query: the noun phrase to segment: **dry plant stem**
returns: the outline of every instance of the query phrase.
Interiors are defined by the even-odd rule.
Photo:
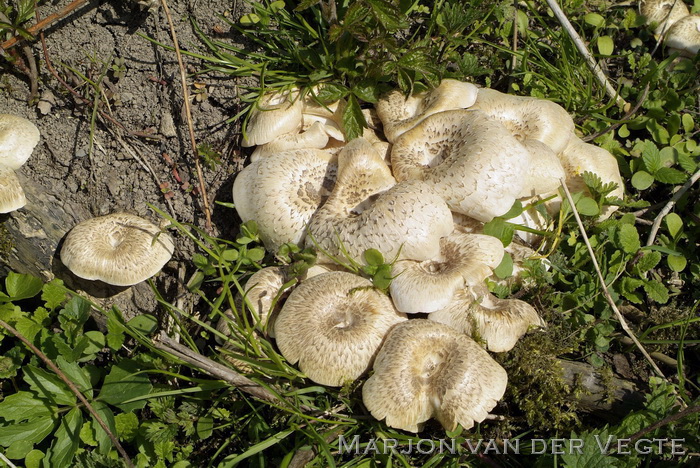
[[[32,35],[34,35],[56,21],[66,16],[83,4],[87,2],[87,0],[74,0],[60,11],[48,16],[42,20],[37,20],[36,24],[27,30]],[[21,40],[22,40],[22,36],[16,36],[0,44],[0,55],[5,50],[13,46]]]
[[[124,460],[127,467],[133,468],[134,466],[129,456],[119,442],[117,438],[110,430],[104,421],[71,380],[67,378],[65,374],[42,352],[14,328],[2,320],[0,320],[0,325],[21,341],[51,369],[69,388],[77,397],[106,433]]]
[[[573,41],[578,51],[584,58],[589,68],[600,85],[603,86],[608,96],[624,109],[627,104],[625,100],[620,97],[615,89],[610,83],[605,74],[602,70],[599,64],[590,52],[582,39],[575,30],[564,13],[555,0],[545,0],[548,5],[566,32]]]
[[[607,133],[616,129],[631,119],[632,116],[636,113],[646,100],[650,87],[648,83],[643,90],[641,95],[634,107],[625,114],[620,121],[600,131],[581,139],[585,142],[589,142]]]
[[[569,190],[564,179],[560,179],[565,194],[578,225],[581,234],[592,261],[603,292],[604,297],[614,312],[624,331],[632,340],[650,364],[656,374],[665,379],[667,379],[662,372],[631,330],[623,316],[617,307],[609,292],[594,252]],[[685,407],[685,403],[679,398],[681,405]]]
[[[652,225],[646,244],[648,246],[652,245],[654,242],[659,229],[664,217],[669,213],[675,204],[700,178],[700,169],[691,176],[681,188],[677,190],[656,217]]]
[[[669,416],[641,430],[630,437],[630,442],[633,442],[640,438],[646,434],[666,425],[670,423],[681,419],[685,417],[694,413],[700,412],[700,406],[695,405],[684,409],[675,414]]]
[[[200,191],[202,198],[204,212],[206,220],[206,229],[209,234],[212,234],[211,212],[209,202],[199,158],[195,135],[190,106],[190,100],[185,69],[177,37],[171,15],[166,0],[160,0],[168,22],[179,67],[181,82],[182,86],[185,112],[187,119],[188,128],[194,159]]]
[[[7,464],[8,467],[11,468],[17,468],[16,465],[15,465],[1,453],[0,454],[0,460]]]

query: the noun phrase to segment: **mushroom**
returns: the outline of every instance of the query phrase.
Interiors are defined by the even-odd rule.
[[[446,308],[432,313],[428,316],[429,320],[445,324],[478,340],[485,342],[489,351],[496,352],[504,352],[510,350],[525,333],[532,327],[544,327],[545,323],[539,316],[533,307],[523,301],[514,299],[500,299],[489,292],[485,285],[477,285],[459,291],[455,294],[453,302]]]
[[[690,14],[689,10],[682,0],[641,0],[639,4],[639,11],[646,19],[646,23],[650,25],[655,25],[654,34],[660,36],[664,34],[677,22]]]
[[[440,241],[440,252],[437,257],[421,262],[409,260],[398,261],[393,265],[390,289],[391,296],[397,309],[405,313],[430,313],[444,308],[450,303],[455,292],[467,286],[481,283],[484,279],[492,274],[493,269],[497,267],[503,258],[504,251],[501,241],[494,237],[481,234],[466,234],[454,232]]]
[[[500,122],[489,119],[484,112],[476,110],[452,110],[431,115],[414,128],[401,135],[392,147],[392,168],[397,181],[416,179],[427,182],[439,196],[445,200],[452,211],[467,215],[485,223],[507,212],[525,188],[525,175],[532,160],[530,153]]]
[[[531,162],[524,176],[524,187],[517,198],[527,198],[551,192],[555,192],[561,186],[561,179],[565,178],[565,173],[561,163],[555,152],[547,144],[535,139],[526,139],[521,142],[530,153],[531,157]]]
[[[435,194],[429,185],[419,181],[408,181],[396,185],[389,169],[372,145],[362,138],[356,138],[347,144],[338,156],[338,177],[333,191],[326,202],[312,217],[308,227],[307,245],[314,245],[325,254],[335,257],[346,255],[360,262],[364,262],[363,251],[372,248],[380,250],[386,258],[425,260],[438,254],[440,238],[449,234],[453,229],[451,213],[443,200]]]
[[[0,213],[8,213],[22,208],[27,202],[24,192],[16,175],[13,169],[0,165]]]
[[[399,91],[392,91],[378,101],[376,108],[377,114],[383,123],[384,133],[389,142],[393,143],[404,133],[419,124],[422,120],[431,115],[446,110],[465,109],[471,107],[475,102],[478,88],[474,84],[462,82],[452,79],[443,79],[439,86],[432,90],[414,95],[407,98]]]
[[[445,325],[422,319],[416,319],[398,324],[390,331],[375,360],[374,373],[363,385],[362,394],[364,404],[374,417],[379,420],[386,419],[387,426],[413,432],[421,431],[424,422],[434,416],[446,430],[453,431],[460,423],[465,430],[473,427],[474,423],[483,421],[503,396],[507,383],[507,372],[478,344],[464,335]]]
[[[242,221],[256,220],[260,236],[266,248],[274,253],[285,243],[301,244],[306,234],[306,227],[311,217],[328,195],[334,183],[336,167],[330,154],[322,150],[306,149],[278,153],[250,164],[239,173],[233,185],[233,202]]]
[[[149,221],[129,213],[115,213],[83,221],[75,226],[66,236],[60,254],[61,261],[69,270],[79,277],[90,280],[99,280],[115,286],[130,286],[146,280],[157,273],[170,259],[174,251],[174,246],[172,238]]]
[[[271,142],[281,135],[293,132],[300,128],[302,121],[303,100],[299,98],[298,89],[269,93],[262,96],[251,112],[246,128],[246,132],[241,144],[244,147],[260,145]]]
[[[9,114],[0,114],[0,165],[8,167],[15,170],[22,166],[30,156],[40,137],[39,129],[30,121],[22,117]]]
[[[680,55],[693,58],[697,54],[700,49],[700,14],[691,14],[680,19],[668,29],[664,39],[664,45],[672,51],[677,51]]]
[[[306,130],[301,133],[286,133],[265,144],[257,146],[251,156],[251,162],[255,162],[258,160],[276,153],[299,149],[321,149],[325,147],[328,142],[329,137],[323,126],[320,122],[316,122]]]
[[[315,382],[330,386],[342,386],[346,381],[358,379],[368,369],[388,330],[396,324],[405,320],[405,315],[398,313],[387,296],[374,288],[369,280],[347,272],[329,272],[308,279],[295,288],[289,296],[274,323],[276,341],[282,355],[292,364],[298,363],[300,370]]]

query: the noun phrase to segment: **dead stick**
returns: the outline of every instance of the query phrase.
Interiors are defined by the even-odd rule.
[[[630,442],[635,441],[644,435],[657,429],[665,425],[683,418],[691,414],[695,413],[700,412],[700,406],[697,405],[686,408],[655,423],[650,426],[643,429],[636,433],[630,437]]]
[[[206,188],[204,182],[196,141],[190,106],[190,100],[185,69],[177,37],[171,15],[166,0],[161,0],[162,5],[168,22],[179,67],[182,86],[183,91],[184,105],[187,120],[189,135],[193,153],[197,176],[202,198],[204,212],[206,219],[206,229],[211,235],[212,231],[211,214]]]
[[[27,30],[32,36],[47,26],[71,13],[74,10],[87,1],[88,0],[74,0],[60,11],[48,16],[42,20],[37,22],[36,24]],[[0,52],[13,46],[21,40],[22,36],[15,36],[0,45]]]
[[[654,242],[661,223],[663,219],[671,210],[675,204],[700,178],[700,169],[691,176],[681,188],[677,190],[656,217],[652,225],[646,244],[648,246],[652,245]]]
[[[0,325],[11,333],[22,342],[35,354],[63,381],[82,403],[88,411],[95,419],[106,433],[124,460],[128,467],[133,468],[134,466],[130,458],[115,436],[110,430],[104,421],[94,409],[81,392],[70,379],[68,379],[62,371],[42,352],[15,329],[7,323],[0,319]]]

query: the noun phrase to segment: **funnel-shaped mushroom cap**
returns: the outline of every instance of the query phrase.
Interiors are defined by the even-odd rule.
[[[459,423],[465,430],[484,420],[504,394],[507,383],[507,372],[478,344],[464,335],[442,324],[421,319],[416,319],[399,324],[391,330],[374,363],[374,373],[365,383],[362,390],[364,404],[374,417],[379,420],[386,419],[387,426],[413,432],[421,430],[424,422],[434,416],[448,430],[454,430]]]
[[[500,299],[490,293],[485,286],[475,286],[457,292],[452,303],[444,309],[433,313],[428,316],[429,320],[446,324],[456,330],[484,341],[491,352],[504,352],[513,348],[518,340],[532,327],[545,327],[544,323],[533,307],[521,300],[509,299]]]
[[[240,217],[244,222],[251,220],[257,221],[260,236],[265,246],[269,251],[276,252],[283,243],[301,244],[306,233],[306,227],[312,215],[324,201],[334,183],[336,166],[329,154],[321,150],[307,149],[278,153],[252,163],[239,173],[233,185],[233,200]]]
[[[241,143],[243,147],[262,145],[272,141],[281,135],[295,131],[301,126],[302,118],[303,101],[298,96],[298,91],[275,92],[265,95],[251,112],[250,118],[247,124],[245,137]]]
[[[325,147],[329,139],[328,133],[324,129],[323,125],[319,122],[316,122],[306,130],[300,133],[287,133],[278,137],[266,144],[257,146],[251,157],[251,162],[255,162],[260,159],[282,152],[300,149],[321,149]]]
[[[398,313],[387,296],[374,288],[369,280],[347,272],[331,272],[312,277],[303,282],[292,291],[274,323],[274,327],[277,344],[284,357],[292,364],[299,363],[299,368],[313,381],[324,385],[341,386],[348,380],[354,380],[361,376],[369,367],[386,334],[393,325],[406,320],[405,315]]]
[[[410,181],[396,185],[387,166],[371,144],[361,138],[356,138],[346,145],[339,155],[338,164],[338,178],[333,192],[326,202],[310,220],[307,246],[315,244],[330,255],[343,258],[343,251],[360,263],[364,261],[363,252],[371,248],[380,250],[388,260],[399,255],[399,259],[424,260],[438,254],[440,238],[449,234],[453,228],[451,213],[443,200],[435,194],[429,185],[418,181]]]
[[[0,165],[0,213],[8,213],[22,208],[27,202],[24,192],[15,173],[11,168]]]
[[[558,155],[566,174],[566,183],[572,193],[582,191],[587,192],[587,188],[583,179],[582,174],[587,171],[598,175],[604,184],[611,183],[617,184],[617,188],[607,196],[623,198],[624,192],[624,186],[615,157],[606,150],[591,144],[586,143],[573,135],[568,147]],[[601,219],[605,219],[617,210],[617,206],[606,206],[601,215]]]
[[[481,110],[490,117],[503,123],[513,135],[522,141],[529,139],[539,140],[547,145],[556,153],[562,151],[566,146],[570,137],[574,130],[574,124],[572,119],[565,109],[553,102],[532,97],[524,97],[505,94],[489,88],[480,88],[478,93],[476,101],[472,108]]]
[[[683,0],[641,0],[639,3],[639,11],[646,19],[648,24],[656,24],[654,32],[657,35],[661,35],[668,31],[671,26],[682,18],[690,14],[688,9]]]
[[[128,213],[116,213],[110,215],[89,219],[78,224],[66,236],[60,254],[61,261],[72,272],[79,277],[90,280],[99,280],[112,285],[121,286],[130,286],[143,281],[158,273],[170,259],[174,251],[174,246],[172,238],[149,221]]]
[[[431,115],[442,111],[468,108],[473,105],[476,99],[478,89],[475,85],[451,79],[445,79],[435,89],[406,98],[401,91],[392,91],[378,101],[376,108],[377,113],[383,124],[385,136],[389,142],[394,143],[398,138],[402,134],[419,124],[422,120]]]
[[[427,182],[447,203],[451,210],[485,222],[504,214],[508,211],[525,187],[525,178],[531,159],[530,152],[499,122],[489,119],[483,112],[474,110],[456,110],[438,113],[426,118],[417,126],[403,134],[392,147],[392,168],[398,181],[417,179]]]
[[[392,282],[390,288],[391,297],[397,309],[405,313],[430,313],[446,307],[451,303],[454,293],[468,285],[481,283],[484,279],[492,274],[494,268],[498,266],[504,256],[504,249],[500,240],[494,237],[480,234],[464,234],[456,232],[440,240],[440,252],[437,257],[421,262],[409,260],[397,261],[392,268]]]
[[[38,128],[30,121],[22,117],[8,114],[0,114],[0,164],[13,169],[17,169],[23,165],[30,156],[34,148],[39,141],[40,135]]]
[[[700,14],[694,14],[683,17],[669,28],[664,39],[664,45],[670,49],[677,51],[683,56],[692,57],[696,55],[700,49]]]
[[[518,198],[530,197],[555,191],[560,187],[562,178],[565,178],[565,173],[561,163],[555,152],[547,145],[536,139],[528,139],[521,142],[528,149],[531,155],[531,163],[525,175],[525,185]]]

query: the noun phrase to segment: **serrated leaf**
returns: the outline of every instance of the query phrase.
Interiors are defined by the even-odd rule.
[[[67,295],[67,291],[61,279],[54,279],[43,286],[41,299],[45,302],[47,308],[53,311],[65,301]]]
[[[76,404],[76,397],[64,382],[59,377],[52,373],[48,372],[29,364],[23,367],[24,375],[23,379],[28,383],[33,392],[55,405],[63,405],[72,406]]]
[[[343,111],[342,116],[343,127],[347,140],[349,141],[355,138],[362,136],[363,130],[367,125],[365,119],[358,101],[354,95],[350,95],[348,98],[347,103]]]
[[[647,294],[649,298],[658,303],[663,304],[667,302],[669,298],[668,290],[663,284],[656,280],[648,280],[644,285],[644,289]]]
[[[44,329],[43,325],[27,317],[21,317],[16,321],[15,327],[20,334],[21,334],[31,342],[33,342],[36,335]]]
[[[97,441],[95,439],[95,433],[93,429],[92,423],[91,421],[87,421],[83,423],[83,424],[80,430],[79,436],[81,441],[86,445],[94,447],[98,445]]]
[[[319,101],[324,104],[328,104],[333,103],[339,100],[345,98],[349,94],[350,90],[345,86],[341,84],[337,83],[325,83],[318,92],[316,96]]]
[[[120,413],[115,416],[115,422],[116,432],[121,440],[130,441],[137,436],[139,429],[139,419],[134,413],[128,412],[130,413]]]
[[[402,17],[400,10],[390,2],[383,0],[365,0],[370,7],[373,15],[380,24],[388,31],[394,31],[405,26],[405,22],[401,21]]]
[[[597,44],[598,50],[601,55],[608,56],[612,55],[614,51],[614,43],[613,39],[609,36],[599,36],[597,40]]]
[[[688,177],[685,173],[674,168],[663,167],[654,173],[654,178],[658,181],[662,183],[671,184],[680,184],[686,181]]]
[[[639,260],[636,266],[639,272],[642,273],[646,272],[657,266],[662,257],[661,253],[654,251],[647,251]]]
[[[611,440],[607,427],[593,432],[584,432],[580,434],[572,431],[570,439],[565,439],[566,449],[562,450],[561,460],[566,468],[608,468],[617,466],[615,458],[606,454],[605,447],[607,442]],[[580,441],[581,448],[580,452],[571,448],[573,441]]]
[[[82,414],[80,408],[72,408],[60,421],[60,425],[56,431],[54,440],[49,451],[50,453],[50,465],[53,467],[65,467],[70,466],[79,445],[79,435],[83,422]]]
[[[18,423],[0,427],[0,445],[8,447],[15,442],[24,440],[35,444],[41,441],[53,431],[55,426],[55,420],[48,416],[32,419],[26,422]]]
[[[654,177],[646,171],[641,170],[636,172],[632,177],[631,182],[634,188],[638,190],[645,190],[651,186],[654,182]]]
[[[618,232],[618,240],[619,244],[626,253],[633,254],[639,250],[641,246],[639,235],[637,229],[632,225],[628,224],[624,224],[619,227]]]
[[[46,400],[38,398],[30,392],[20,391],[6,397],[0,404],[0,418],[8,422],[18,422],[39,417],[48,417],[57,409],[49,405]]]
[[[146,374],[135,374],[139,369],[136,362],[129,359],[125,359],[117,364],[113,365],[110,373],[106,376],[101,390],[97,398],[119,408],[123,411],[130,411],[143,408],[146,402],[145,400],[128,403],[123,403],[129,400],[141,396],[148,395],[152,390],[152,386]]]
[[[372,80],[363,80],[351,89],[353,93],[357,98],[370,103],[375,103],[378,101],[380,92],[378,86],[376,82]]]
[[[687,264],[687,259],[683,256],[674,255],[670,255],[667,259],[668,264],[670,269],[676,272],[681,272],[686,268]]]
[[[658,149],[654,143],[649,141],[645,141],[644,146],[642,152],[642,157],[644,164],[646,168],[649,173],[653,174],[661,168],[661,158],[660,153]]]
[[[31,275],[25,274],[20,274],[10,271],[5,280],[5,285],[7,293],[12,301],[16,301],[31,298],[37,295],[41,290],[43,286],[42,280]]]

